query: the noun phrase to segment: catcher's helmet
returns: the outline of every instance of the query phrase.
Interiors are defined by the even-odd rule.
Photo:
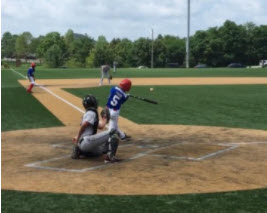
[[[123,79],[120,83],[119,85],[120,87],[121,88],[125,91],[129,91],[131,88],[132,82],[128,79]]]
[[[31,67],[35,68],[34,67],[37,65],[35,63],[31,63]]]
[[[88,110],[90,108],[92,108],[97,109],[98,105],[97,101],[95,97],[93,95],[89,94],[90,95],[86,95],[83,99],[83,102],[82,102],[85,109]]]

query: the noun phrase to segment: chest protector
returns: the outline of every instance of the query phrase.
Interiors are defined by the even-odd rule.
[[[99,120],[99,118],[97,110],[94,108],[88,108],[87,112],[88,111],[92,111],[95,112],[96,116],[96,118],[93,125],[93,135],[97,133],[98,126]]]

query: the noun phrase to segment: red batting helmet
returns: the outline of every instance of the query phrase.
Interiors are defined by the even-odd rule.
[[[31,63],[31,67],[35,67],[37,65],[35,63]]]
[[[131,88],[132,82],[128,79],[123,79],[120,83],[119,85],[120,87],[121,88],[125,91],[129,91]]]

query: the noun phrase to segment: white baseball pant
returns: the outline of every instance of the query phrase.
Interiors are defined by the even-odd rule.
[[[117,110],[109,109],[110,115],[109,127],[109,131],[113,129],[116,129],[119,135],[119,136],[121,139],[125,137],[125,133],[120,130],[118,126],[118,122],[120,111],[121,110]]]

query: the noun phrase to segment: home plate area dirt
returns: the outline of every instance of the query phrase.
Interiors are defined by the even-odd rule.
[[[140,125],[121,117],[119,123],[120,128],[132,136],[132,140],[125,143],[121,141],[117,156],[123,159],[121,163],[111,164],[103,164],[103,157],[85,158],[74,160],[70,158],[72,148],[71,139],[78,131],[83,108],[80,99],[66,92],[62,88],[92,87],[98,86],[98,79],[72,79],[70,80],[37,80],[39,86],[35,87],[33,95],[52,113],[62,121],[65,127],[48,128],[2,132],[2,189],[44,192],[52,192],[86,194],[110,194],[119,195],[142,194],[172,194],[213,192],[262,188],[267,187],[267,172],[266,168],[267,162],[266,154],[267,150],[267,131],[217,127],[173,125]],[[267,78],[205,78],[197,79],[191,78],[153,79],[134,79],[134,85],[141,85],[226,84],[248,84],[267,83]],[[26,87],[28,82],[21,79],[20,84]],[[116,84],[122,79],[114,79],[112,83]],[[57,97],[66,100],[64,102]],[[79,110],[72,106],[76,106]]]

